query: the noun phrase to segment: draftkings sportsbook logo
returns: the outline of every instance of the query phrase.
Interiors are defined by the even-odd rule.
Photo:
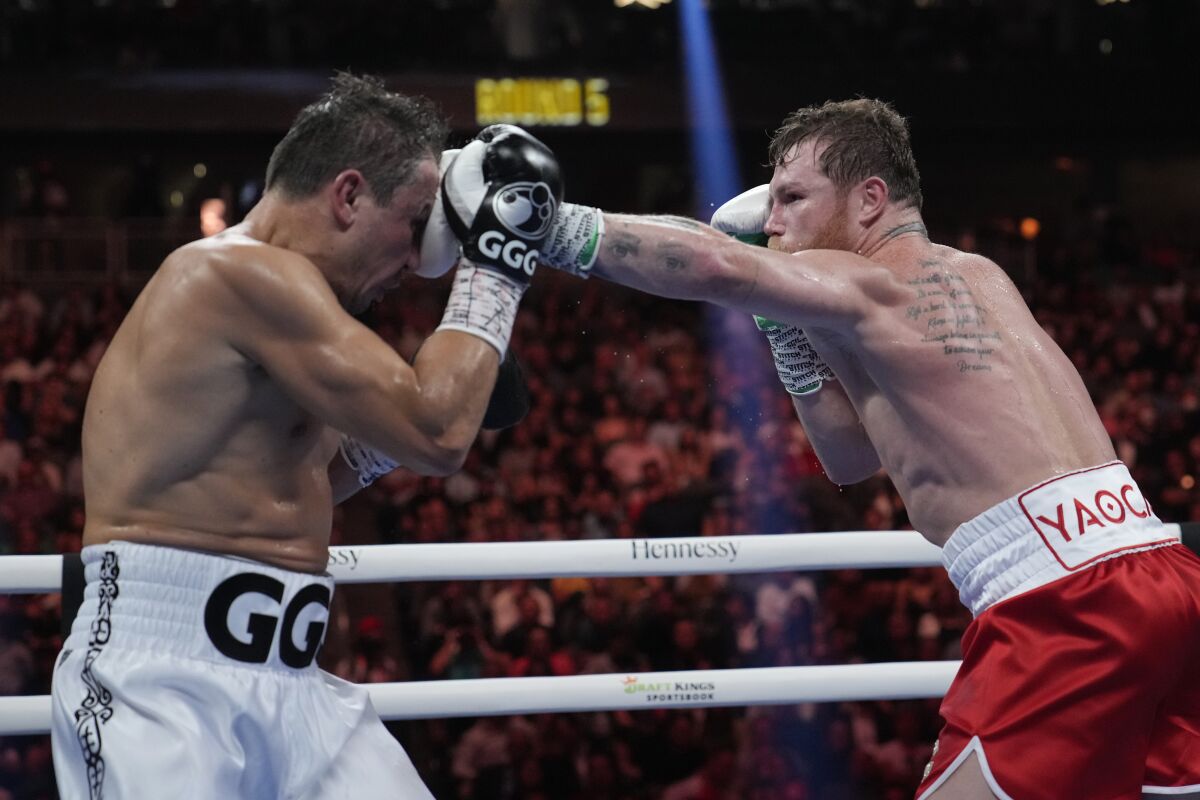
[[[635,676],[626,676],[621,683],[625,694],[642,696],[647,703],[672,703],[713,701],[715,697],[715,681],[676,681],[642,682]]]

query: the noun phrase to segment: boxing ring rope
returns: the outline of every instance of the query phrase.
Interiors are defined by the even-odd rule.
[[[793,704],[811,702],[914,699],[941,697],[948,688],[960,663],[955,660],[826,666],[783,667],[644,673],[379,683],[365,685],[381,718],[388,720],[671,708]],[[45,734],[50,728],[50,696],[0,697],[0,735]]]
[[[929,566],[940,564],[940,550],[912,531],[757,536],[544,542],[390,545],[330,548],[330,571],[340,583],[536,577],[670,575]],[[940,661],[643,673],[367,684],[379,716],[387,720],[447,717],[662,708],[762,705],[941,697],[948,688],[960,662]],[[0,558],[0,593],[57,591],[61,585],[62,556],[11,556]],[[49,696],[0,697],[0,735],[45,734],[50,728]],[[1180,537],[1180,525],[1167,525],[1173,534]]]
[[[614,577],[823,570],[841,568],[880,568],[940,565],[940,549],[910,530],[711,537],[429,544],[370,545],[330,547],[329,571],[338,583],[348,583],[572,577]],[[10,556],[0,558],[0,593],[36,593],[60,591],[62,556]]]

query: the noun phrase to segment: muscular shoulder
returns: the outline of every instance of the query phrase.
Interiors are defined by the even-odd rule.
[[[284,291],[289,292],[313,284],[327,286],[320,273],[310,260],[297,253],[243,236],[231,236],[227,238],[214,237],[189,244],[174,253],[171,259],[178,259],[183,267],[195,269],[194,279],[206,280],[251,299]]]
[[[250,313],[256,315],[291,314],[308,303],[324,304],[332,298],[332,291],[315,265],[302,255],[243,236],[227,235],[196,241],[176,251],[163,264],[162,277],[181,288],[196,301],[211,300],[213,311],[222,316]]]
[[[920,265],[924,268],[939,268],[973,274],[980,277],[1005,274],[1001,267],[990,259],[982,255],[956,249],[946,245],[934,244],[929,247],[927,252],[923,254],[920,260]]]

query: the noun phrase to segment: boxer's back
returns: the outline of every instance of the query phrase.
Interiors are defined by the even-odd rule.
[[[228,274],[253,260],[257,268],[286,269],[292,256],[244,237],[228,234],[188,245],[170,256],[145,288],[120,327],[99,366],[88,400],[83,425],[84,480],[88,520],[83,543],[94,544],[116,539],[242,555],[299,570],[318,571],[325,563],[331,504],[326,468],[336,444],[327,428],[291,401],[263,370],[230,345],[231,332],[239,326],[239,304],[231,302]]]
[[[886,264],[897,280],[852,332],[813,331],[813,342],[839,376],[858,411],[887,471],[905,498],[913,526],[940,544],[958,525],[1000,501],[1053,475],[1114,460],[1115,454],[1078,372],[1032,316],[1015,286],[996,263],[915,237],[893,242],[872,259]]]

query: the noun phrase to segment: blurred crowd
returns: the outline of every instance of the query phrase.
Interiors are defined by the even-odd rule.
[[[442,480],[395,472],[343,506],[335,518],[334,543],[465,542],[763,534],[798,531],[891,530],[909,527],[904,507],[885,475],[844,488],[826,480],[752,323],[738,315],[650,298],[597,281],[581,282],[540,274],[523,305],[514,340],[532,389],[532,412],[512,430],[482,434],[462,471]],[[647,671],[953,659],[969,617],[941,569],[755,575],[418,583],[339,589],[322,666],[359,682],[614,673],[634,679]],[[436,797],[450,799],[530,798],[675,800],[907,798],[918,783],[938,732],[937,700],[695,710],[662,710],[407,722],[393,727]],[[1160,516],[1167,521],[1200,520],[1200,321],[1196,255],[1164,247],[1132,251],[1126,274],[1078,269],[1074,280],[1027,287],[1032,310],[1081,372],[1113,441]],[[7,284],[0,299],[0,554],[77,552],[84,522],[79,444],[81,415],[91,375],[131,298],[116,287],[46,293]],[[0,695],[45,694],[61,639],[59,596],[0,596]],[[403,354],[410,357],[439,319],[447,285],[413,281],[373,308],[368,321]],[[55,797],[47,737],[0,737],[0,799]]]
[[[0,3],[0,69],[140,71],[149,69],[334,67],[353,62],[367,69],[459,71],[497,67],[619,69],[674,66],[679,52],[678,18],[689,0],[553,0],[361,0],[350,5],[322,0],[135,0],[5,0]],[[1087,63],[1105,58],[1141,60],[1188,53],[1198,13],[1191,4],[985,0],[709,0],[702,5],[714,16],[713,28],[727,63],[763,66],[778,51],[814,64],[835,55],[855,62],[916,64],[952,72],[1010,66],[1025,61]],[[1119,33],[1120,47],[1101,53],[1096,40]]]

